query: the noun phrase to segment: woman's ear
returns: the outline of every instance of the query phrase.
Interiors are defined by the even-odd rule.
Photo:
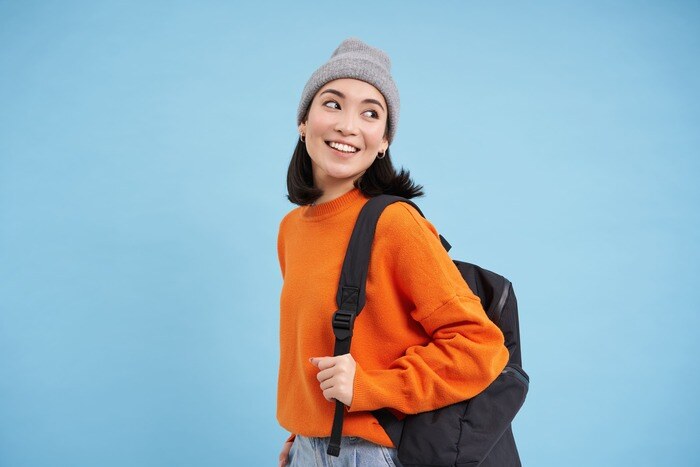
[[[305,134],[305,128],[306,124],[305,122],[301,122],[303,123],[299,124],[298,129],[300,134]]]

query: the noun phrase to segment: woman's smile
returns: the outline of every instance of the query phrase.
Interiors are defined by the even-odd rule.
[[[336,154],[342,157],[347,158],[351,157],[358,153],[360,150],[355,147],[350,145],[337,142],[330,141],[326,141],[326,145]]]

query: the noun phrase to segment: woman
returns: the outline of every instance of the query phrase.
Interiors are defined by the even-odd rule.
[[[300,136],[288,170],[288,200],[298,205],[281,220],[277,246],[283,282],[280,304],[280,364],[278,377],[277,418],[281,426],[292,433],[280,452],[280,466],[329,465],[331,460],[326,453],[337,399],[346,406],[340,457],[332,459],[332,465],[399,465],[396,448],[370,411],[387,406],[397,416],[436,409],[477,395],[497,377],[509,359],[502,332],[487,318],[478,298],[470,290],[441,243],[436,228],[407,203],[393,203],[384,210],[377,225],[367,279],[365,307],[355,323],[351,353],[333,357],[334,336],[331,324],[341,267],[356,218],[367,199],[382,193],[411,198],[423,195],[421,188],[412,182],[407,171],[396,172],[389,156],[389,147],[395,134],[399,115],[399,95],[390,73],[390,59],[384,52],[352,37],[342,42],[328,62],[315,71],[304,88],[296,117]]]

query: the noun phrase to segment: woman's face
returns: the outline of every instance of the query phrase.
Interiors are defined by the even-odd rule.
[[[300,133],[305,135],[305,144],[311,159],[315,186],[325,191],[339,191],[352,189],[353,181],[363,174],[374,161],[378,153],[386,151],[388,142],[384,135],[387,123],[387,105],[382,94],[372,85],[360,80],[344,78],[328,82],[316,93],[309,107],[307,121],[299,126]]]

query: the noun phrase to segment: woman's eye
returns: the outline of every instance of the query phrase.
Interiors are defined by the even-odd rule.
[[[340,109],[339,105],[336,101],[330,100],[323,103],[323,105],[327,107],[332,108]],[[370,118],[378,119],[379,115],[376,111],[372,110],[368,110],[363,113],[365,114],[369,113]]]
[[[334,104],[339,107],[338,103],[334,101],[330,100],[328,101],[326,101],[323,105],[328,107],[328,104]]]

